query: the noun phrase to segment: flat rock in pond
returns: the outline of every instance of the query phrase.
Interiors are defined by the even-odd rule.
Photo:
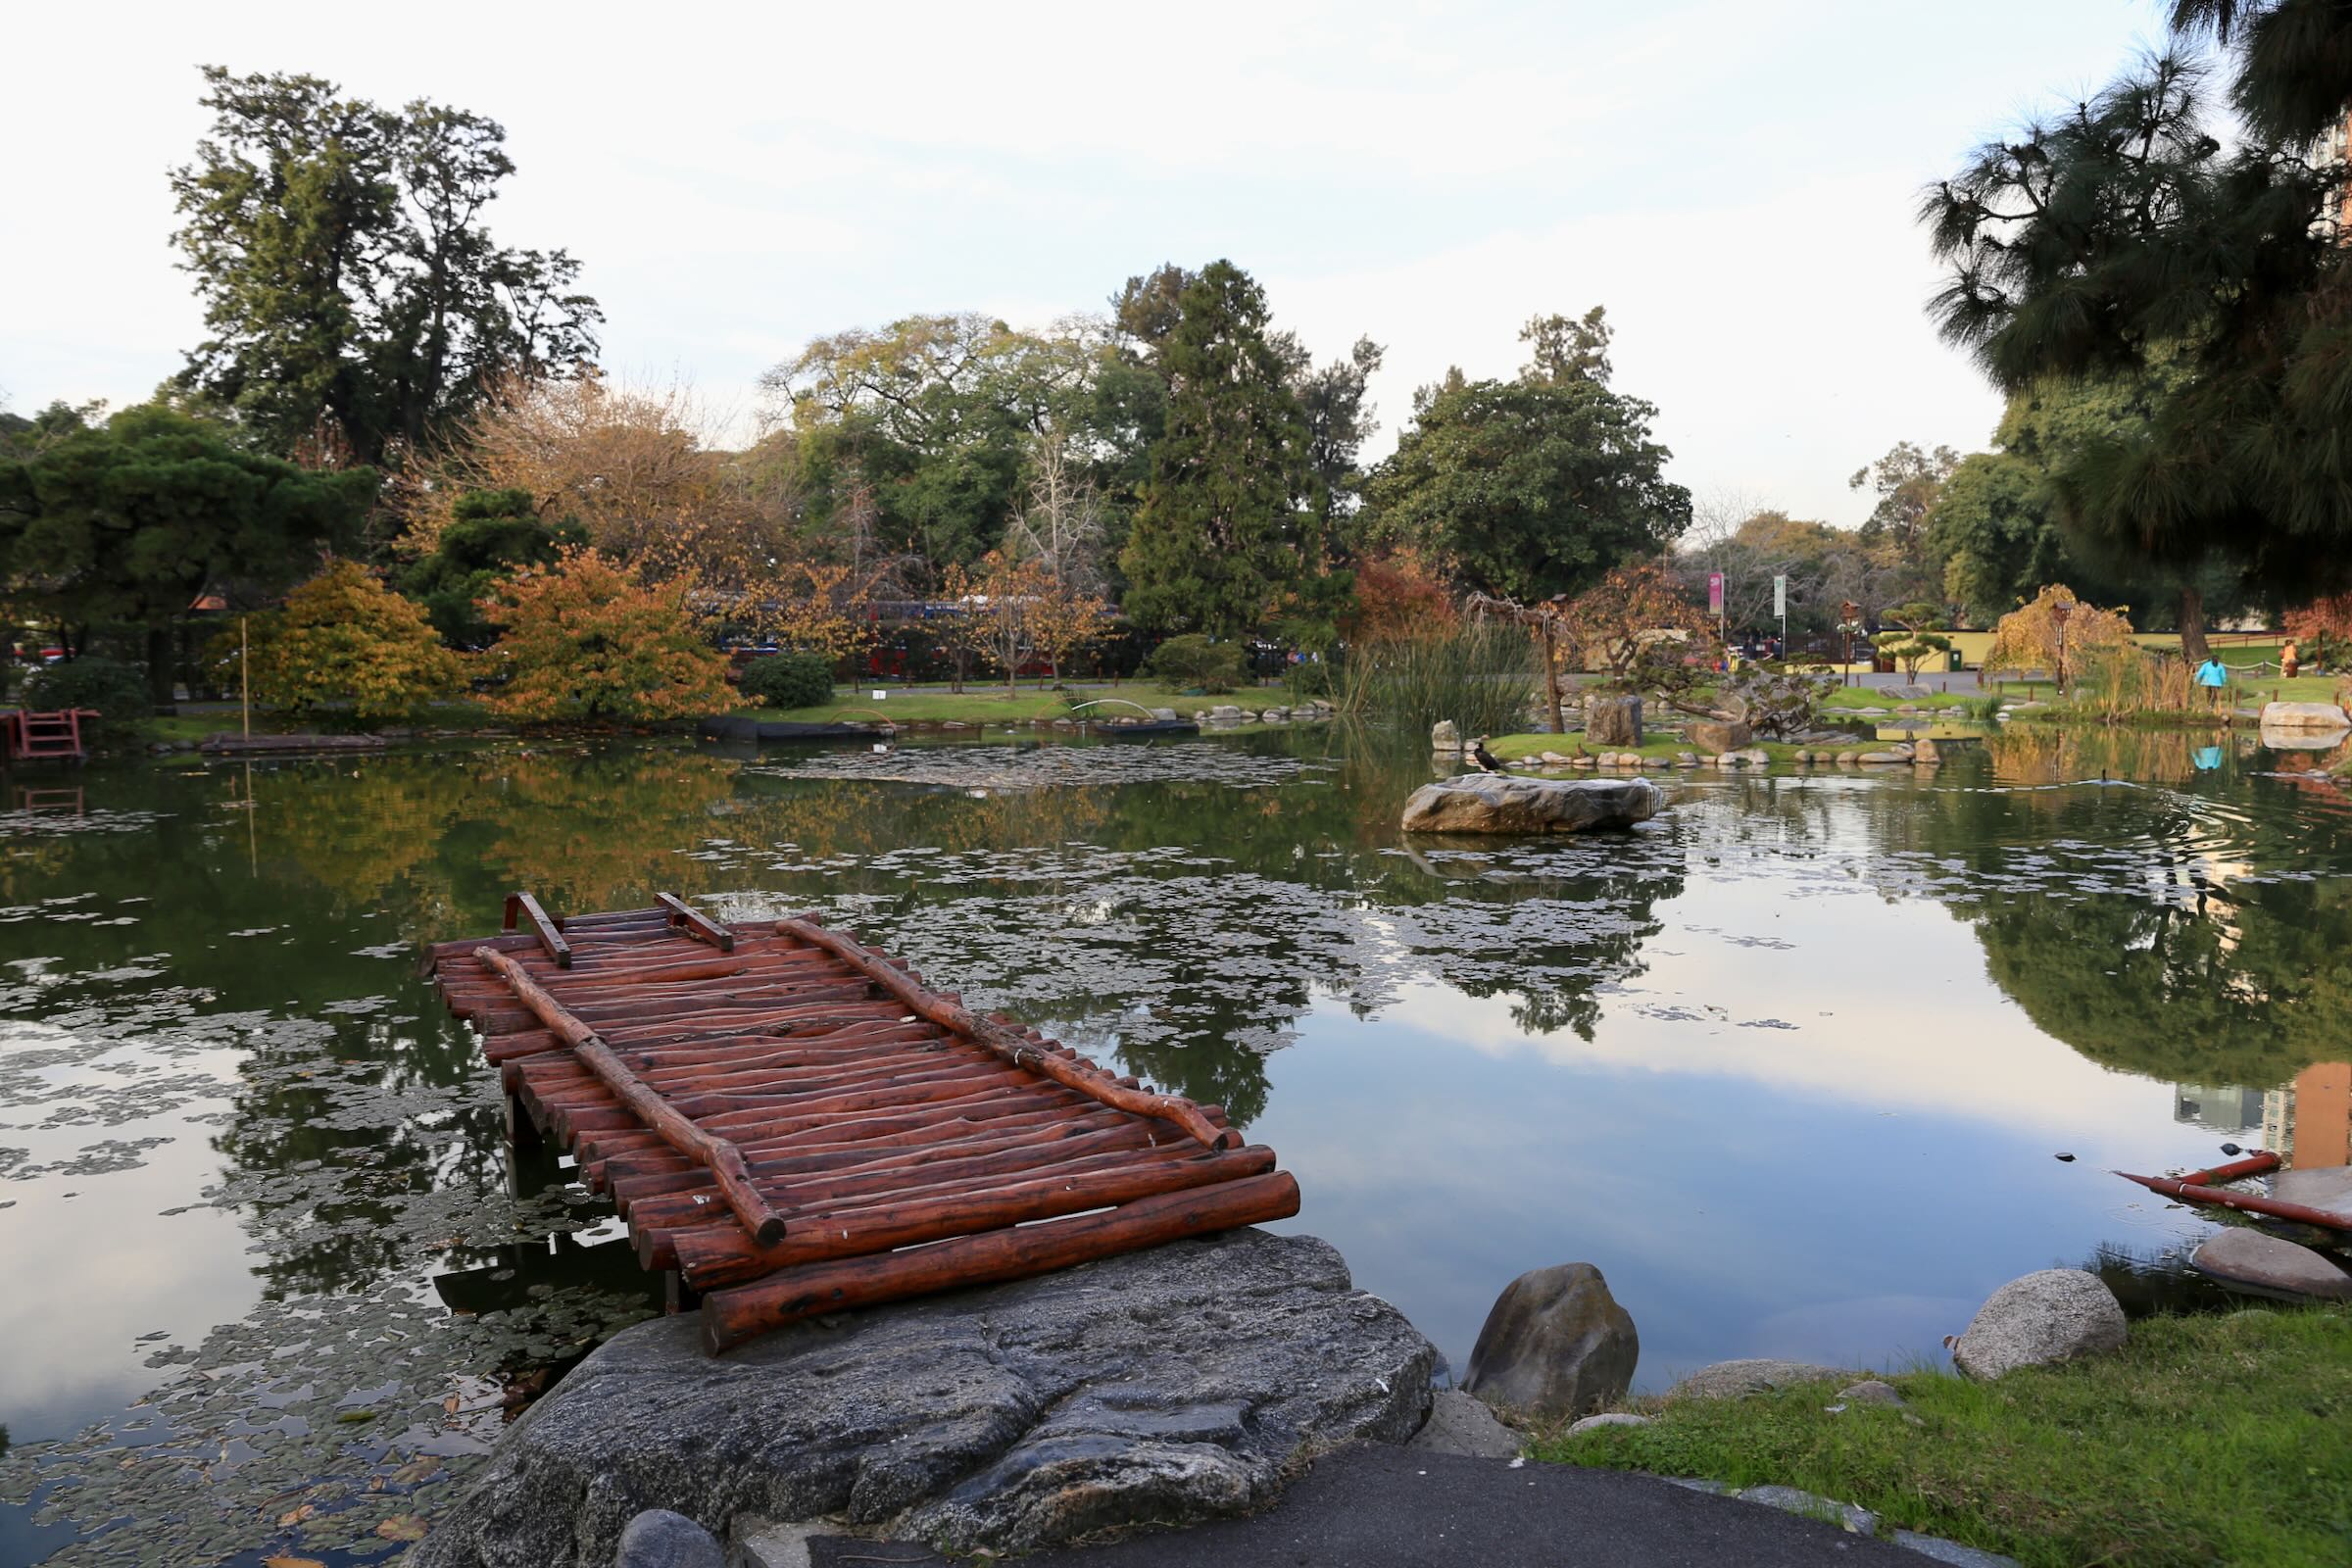
[[[2327,1211],[2352,1222],[2352,1166],[2319,1166],[2279,1170],[2271,1179],[2271,1195],[2278,1200]]]
[[[738,1518],[790,1522],[823,1517],[961,1552],[1017,1552],[1137,1523],[1179,1524],[1264,1507],[1316,1456],[1352,1442],[1403,1443],[1424,1421],[1436,1349],[1391,1305],[1352,1287],[1344,1259],[1325,1242],[1248,1230],[1114,1257],[1036,1279],[796,1324],[718,1358],[703,1353],[697,1313],[641,1323],[603,1345],[505,1433],[490,1460],[412,1555],[409,1568],[610,1568],[622,1528],[645,1508],[670,1508],[724,1537]]]
[[[1400,827],[1406,832],[1510,834],[1561,833],[1627,827],[1652,817],[1665,805],[1664,791],[1645,780],[1555,780],[1480,773],[1447,779],[1418,788],[1404,806]]]
[[[2203,1241],[2190,1257],[2191,1266],[2229,1285],[2270,1295],[2328,1299],[2352,1299],[2352,1275],[2317,1250],[2267,1233],[2231,1226]]]
[[[2292,729],[2340,730],[2352,726],[2344,710],[2332,704],[2318,702],[2292,702],[2275,701],[2267,704],[2260,710],[2259,722],[2266,728]]]
[[[1853,1370],[1792,1360],[1769,1358],[1743,1358],[1711,1364],[1682,1379],[1669,1390],[1668,1399],[1737,1397],[1817,1382],[1848,1382],[1867,1375]]]

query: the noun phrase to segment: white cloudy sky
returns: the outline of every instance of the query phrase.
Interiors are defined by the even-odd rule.
[[[10,22],[11,89],[0,97],[0,393],[21,413],[58,396],[136,401],[173,368],[200,322],[166,241],[173,220],[164,175],[203,130],[196,65],[313,72],[382,102],[430,96],[501,119],[520,172],[491,215],[504,242],[571,248],[607,310],[606,362],[626,375],[690,377],[721,405],[749,411],[756,375],[816,333],[921,311],[979,308],[1028,325],[1100,305],[1128,273],[1229,255],[1266,283],[1278,318],[1327,357],[1365,331],[1390,348],[1377,392],[1389,445],[1412,388],[1457,363],[1472,374],[1510,372],[1527,315],[1605,303],[1618,326],[1618,384],[1656,402],[1682,482],[1848,523],[1867,510],[1843,478],[1898,439],[1980,445],[1997,408],[1972,368],[1937,342],[1920,310],[1936,279],[1911,217],[1917,191],[2010,117],[2093,85],[2160,28],[2156,0],[1681,0],[1462,5],[1203,0],[1191,6],[680,4],[619,8],[416,3],[385,9],[230,3],[40,7]]]

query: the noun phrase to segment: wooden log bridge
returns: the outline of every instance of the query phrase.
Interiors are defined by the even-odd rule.
[[[713,1353],[798,1319],[948,1289],[1016,1279],[1169,1241],[1295,1215],[1299,1193],[1269,1148],[1246,1146],[1221,1111],[1113,1074],[1060,1044],[930,989],[905,962],[807,917],[726,925],[662,893],[651,908],[556,918],[528,892],[507,899],[504,932],[428,949],[436,983],[452,1010],[474,1026],[507,1093],[511,1134],[520,1143],[551,1137],[575,1156],[582,1181],[612,1199],[643,1264],[667,1275],[673,1307],[700,1298],[706,1344]]]

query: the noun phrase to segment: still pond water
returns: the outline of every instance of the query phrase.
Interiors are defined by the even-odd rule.
[[[758,756],[672,745],[537,746],[270,763],[97,768],[0,798],[0,1563],[370,1561],[430,1522],[515,1406],[595,1340],[658,1306],[612,1223],[550,1162],[511,1170],[492,1084],[415,970],[416,943],[483,931],[517,885],[564,911],[636,905],[671,888],[733,919],[816,909],[906,954],[938,982],[1229,1112],[1299,1176],[1301,1217],[1461,1366],[1495,1292],[1528,1267],[1591,1259],[1640,1325],[1642,1389],[1720,1357],[1769,1354],[1875,1367],[1933,1361],[1991,1288],[2037,1266],[2101,1266],[2132,1301],[2195,1298],[2169,1267],[2206,1226],[2105,1173],[2209,1164],[2227,1140],[2328,1165],[2352,1159],[2352,799],[2246,737],[2060,738],[2026,728],[1957,753],[1935,776],[1673,777],[1671,810],[1635,834],[1561,842],[1404,843],[1394,822],[1428,761],[1318,729],[1153,747],[996,742]]]

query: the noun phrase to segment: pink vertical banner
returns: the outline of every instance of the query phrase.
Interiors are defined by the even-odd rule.
[[[1724,573],[1719,570],[1709,573],[1709,612],[1719,616],[1723,614],[1725,606],[1725,582]]]

